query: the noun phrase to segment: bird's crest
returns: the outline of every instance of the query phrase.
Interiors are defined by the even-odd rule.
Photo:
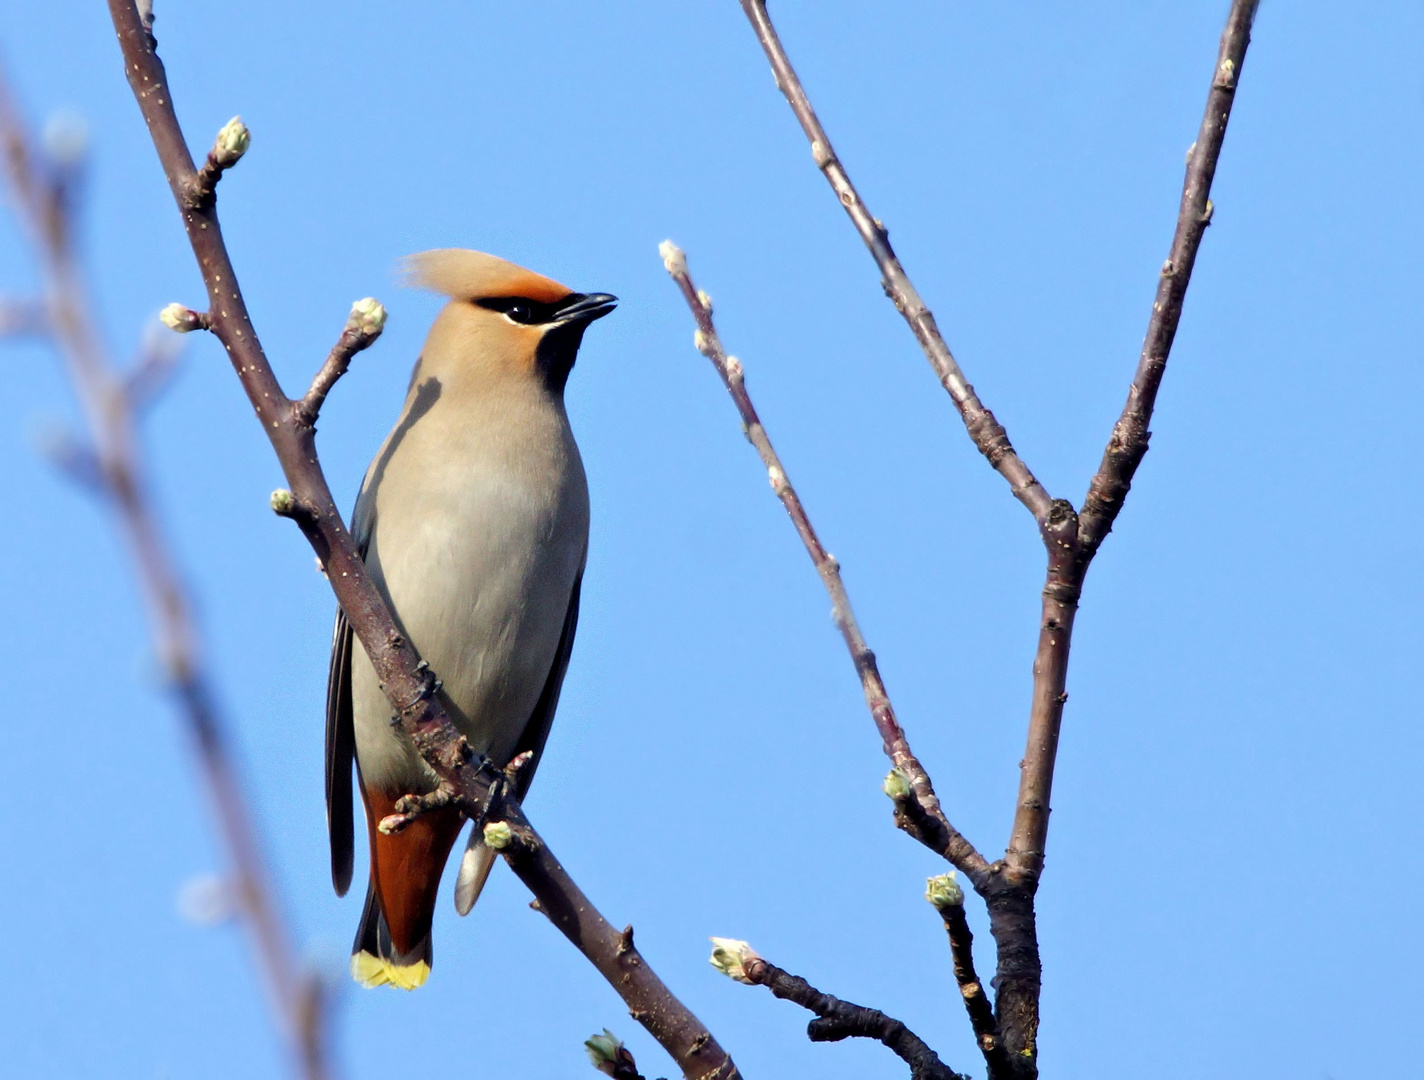
[[[409,256],[402,260],[402,278],[405,285],[428,289],[458,300],[476,300],[500,297],[520,297],[544,303],[553,303],[570,295],[574,291],[557,282],[511,262],[486,253],[466,249],[449,248],[431,250]]]

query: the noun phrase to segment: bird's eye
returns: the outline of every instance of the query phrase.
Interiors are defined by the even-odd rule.
[[[505,313],[514,323],[529,324],[534,321],[533,311],[529,303],[517,302],[508,307]]]

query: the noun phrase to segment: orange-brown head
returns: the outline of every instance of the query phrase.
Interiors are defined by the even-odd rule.
[[[587,325],[613,310],[617,298],[604,293],[584,294],[513,263],[485,253],[462,249],[437,249],[408,257],[404,262],[405,283],[445,294],[451,301],[435,320],[421,355],[420,373],[463,382],[513,379],[536,380],[554,394],[561,395]]]

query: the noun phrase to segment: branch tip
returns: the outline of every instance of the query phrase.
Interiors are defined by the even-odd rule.
[[[949,908],[962,908],[964,899],[963,889],[957,881],[955,872],[951,871],[945,874],[929,877],[926,884],[925,899],[941,912]]]
[[[674,277],[685,276],[688,270],[685,252],[669,239],[659,244],[659,252],[668,273]]]
[[[244,155],[248,149],[251,141],[250,130],[242,121],[240,116],[235,116],[218,131],[211,154],[215,164],[220,169],[225,170],[235,165]]]
[[[382,333],[387,317],[387,311],[379,301],[372,297],[367,297],[353,303],[346,325],[346,329],[368,338],[372,341]]]

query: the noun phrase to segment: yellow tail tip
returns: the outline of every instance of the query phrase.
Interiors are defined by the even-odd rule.
[[[398,965],[365,951],[360,951],[351,956],[350,969],[353,979],[364,987],[371,988],[388,985],[409,991],[422,986],[427,980],[430,970],[429,964],[423,960],[407,965]]]

